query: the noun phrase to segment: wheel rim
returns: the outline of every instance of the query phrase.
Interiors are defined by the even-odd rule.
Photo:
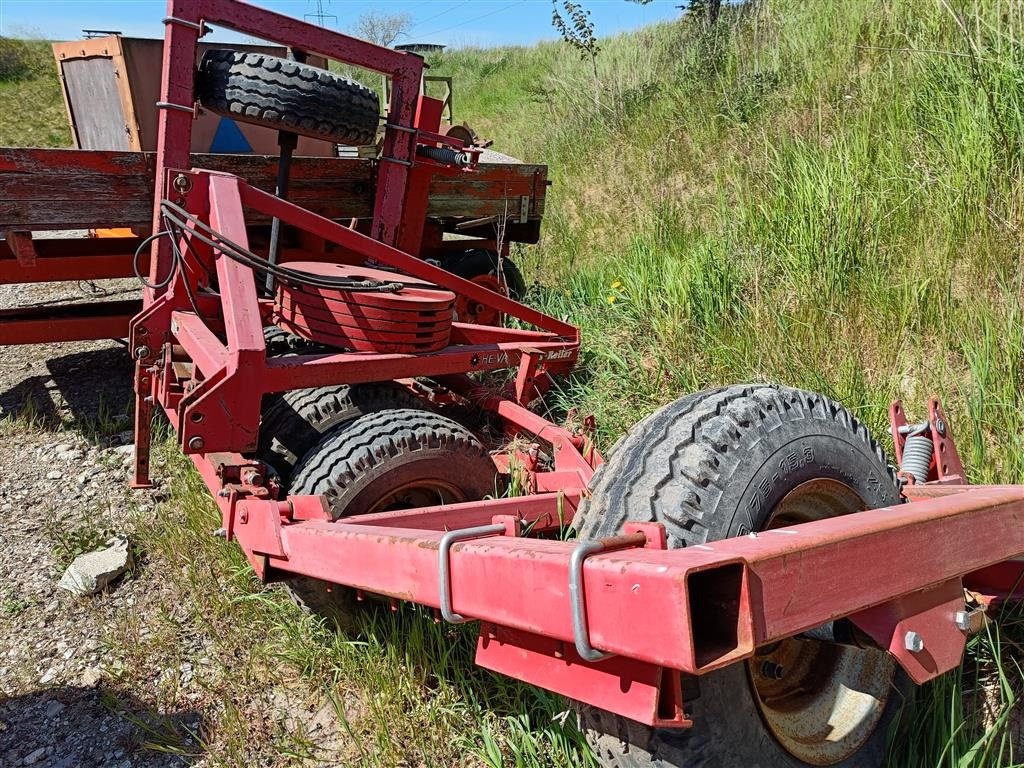
[[[455,310],[458,321],[475,324],[499,326],[503,319],[503,313],[492,307],[460,295],[456,298]],[[505,296],[509,296],[507,288],[497,275],[486,274],[468,278],[470,282]]]
[[[389,491],[368,509],[367,513],[385,512],[456,503],[467,501],[466,495],[462,489],[439,479],[426,478],[405,484]]]
[[[852,648],[819,641],[789,638],[764,649],[747,662],[748,680],[762,718],[780,745],[794,757],[810,765],[829,766],[842,762],[865,744],[877,727],[886,708],[896,667],[895,661],[883,651]],[[842,482],[819,478],[800,485],[782,499],[769,517],[766,528],[776,528],[864,510],[866,506],[857,493]]]

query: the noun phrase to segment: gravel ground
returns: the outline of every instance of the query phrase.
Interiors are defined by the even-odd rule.
[[[127,576],[99,595],[80,598],[57,587],[59,577],[77,551],[92,550],[114,533],[129,535],[152,519],[161,491],[131,491],[128,486],[133,437],[129,414],[132,367],[124,346],[113,341],[0,348],[0,506],[7,520],[0,541],[0,768],[40,767],[169,768],[173,766],[225,764],[224,737],[218,727],[232,698],[235,713],[256,724],[249,729],[267,733],[267,743],[246,737],[246,756],[228,763],[276,765],[286,762],[278,754],[289,733],[321,733],[321,743],[331,743],[338,733],[331,714],[302,686],[269,682],[245,689],[230,679],[231,659],[224,660],[223,643],[195,617],[197,607],[183,600],[163,576],[170,566],[147,553]],[[47,285],[0,287],[0,307],[82,298],[91,286]],[[132,281],[102,282],[105,295],[131,295]]]
[[[131,365],[122,345],[105,342],[0,348],[0,415],[12,417],[3,427],[0,455],[0,504],[9,521],[0,540],[0,766],[168,766],[185,764],[188,759],[140,750],[146,731],[131,722],[156,720],[149,706],[114,685],[121,660],[107,645],[119,624],[158,611],[165,597],[150,578],[127,578],[106,594],[82,599],[57,588],[57,580],[75,551],[107,532],[131,532],[138,516],[154,509],[150,492],[131,492],[127,485],[132,436],[126,414],[130,395]],[[40,286],[0,286],[0,306],[7,307],[46,301],[81,299],[83,292],[76,285]],[[168,715],[194,731],[202,714],[185,709]],[[106,283],[102,288],[121,294],[126,285]]]

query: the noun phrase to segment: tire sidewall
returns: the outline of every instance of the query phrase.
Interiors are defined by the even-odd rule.
[[[899,504],[901,496],[883,459],[870,441],[861,439],[854,419],[837,418],[826,408],[809,407],[784,412],[780,406],[775,417],[754,426],[744,425],[734,431],[739,440],[722,445],[717,452],[719,481],[701,489],[702,524],[709,542],[764,530],[775,506],[791,491],[806,482],[825,478],[841,482],[857,494],[868,509]],[[806,768],[806,764],[784,750],[764,723],[750,687],[746,665],[739,663],[687,681],[687,709],[696,724],[690,730],[654,729],[627,721],[591,707],[581,706],[583,722],[596,749],[618,767],[676,766],[718,768]],[[882,765],[887,750],[887,734],[913,690],[908,678],[897,668],[891,697],[874,732],[856,753],[832,768],[862,768]],[[663,426],[665,415],[661,410],[641,422],[616,448],[616,457],[623,453],[627,464],[636,462],[638,448]],[[704,397],[721,394],[722,389],[687,396],[674,404],[684,411]],[[582,525],[588,535],[611,535],[617,531],[601,529],[600,521],[585,519]],[[613,465],[603,471],[616,472]]]
[[[335,496],[330,492],[326,494],[333,508],[344,510],[344,518],[368,513],[379,500],[395,487],[425,480],[440,482],[457,489],[467,501],[478,500],[495,493],[493,464],[489,469],[491,475],[487,477],[462,461],[454,460],[450,452],[432,449],[421,449],[392,458],[384,464],[362,473],[356,482],[346,487],[341,495]],[[442,504],[440,499],[435,503]]]

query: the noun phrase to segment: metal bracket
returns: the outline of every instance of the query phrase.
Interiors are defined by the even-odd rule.
[[[404,166],[408,167],[412,167],[414,163],[410,161],[401,160],[397,158],[382,155],[379,159],[382,162],[389,162],[398,164]]]
[[[439,604],[442,617],[449,623],[458,624],[464,623],[470,620],[456,613],[452,609],[450,550],[454,544],[461,541],[507,533],[508,527],[504,524],[494,524],[450,531],[442,536],[438,549],[438,560]]]
[[[196,109],[195,106],[188,106],[167,102],[159,101],[154,104],[159,109],[163,109],[176,110],[189,113],[195,117],[196,113]]]
[[[174,16],[167,16],[161,22],[166,25],[174,24],[195,30],[199,32],[199,37],[205,36],[210,30],[206,25],[204,19],[197,23],[193,22]]]
[[[642,531],[598,540],[581,541],[574,549],[570,559],[569,574],[569,587],[575,646],[580,657],[589,662],[598,662],[616,654],[602,652],[591,645],[589,637],[589,626],[586,613],[585,586],[583,575],[583,567],[587,558],[594,554],[632,547],[645,547],[648,543],[648,535]]]

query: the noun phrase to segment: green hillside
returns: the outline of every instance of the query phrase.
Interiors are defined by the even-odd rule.
[[[456,111],[504,152],[551,165],[552,188],[542,244],[515,253],[536,284],[531,301],[582,325],[586,365],[561,395],[563,403],[596,413],[607,445],[642,416],[685,393],[730,382],[768,379],[827,393],[849,406],[886,440],[888,403],[899,396],[918,418],[930,393],[944,396],[972,482],[1024,482],[1021,399],[1024,383],[1021,244],[1024,143],[1024,46],[1021,7],[997,2],[973,3],[964,15],[932,0],[767,1],[732,12],[714,30],[694,21],[666,24],[603,41],[596,90],[589,63],[562,45],[449,52],[432,60],[434,72],[457,76]],[[1019,668],[1006,651],[1015,621],[1005,621],[1003,638],[976,640],[962,677],[943,679],[921,692],[916,725],[895,747],[894,766],[1006,766],[1023,761],[1015,704],[1024,688]]]
[[[71,136],[53,55],[49,43],[36,40],[17,40],[0,37],[0,146],[28,146],[57,147],[70,146]]]
[[[555,393],[556,405],[597,414],[604,448],[638,419],[685,393],[729,382],[768,380],[821,391],[843,402],[885,440],[889,400],[901,396],[913,416],[921,417],[928,394],[943,395],[972,482],[1024,482],[1024,265],[1021,261],[1024,220],[1024,10],[1016,3],[981,0],[960,13],[946,0],[763,0],[752,7],[731,8],[713,29],[693,18],[603,40],[596,84],[589,64],[562,43],[534,47],[454,50],[431,59],[432,73],[455,76],[455,113],[506,153],[549,164],[552,185],[542,243],[512,252],[532,286],[528,301],[583,327],[584,361],[576,376]],[[209,538],[210,509],[193,476],[176,485],[187,526],[156,530],[151,545],[187,573],[178,588],[226,613],[250,610],[244,624],[255,635],[270,625],[285,647],[259,647],[253,654],[325,685],[359,703],[351,727],[362,745],[353,765],[453,765],[467,754],[490,766],[578,765],[587,758],[563,701],[469,668],[473,636],[436,627],[415,610],[370,617],[357,642],[330,640],[246,580],[240,555]],[[988,768],[1020,764],[1024,756],[1011,733],[1021,692],[1019,616],[1006,616],[1002,630],[974,638],[965,670],[922,689],[914,727],[894,740],[892,767]],[[51,61],[0,82],[0,144],[67,145],[69,136]],[[187,571],[194,558],[236,575],[223,591],[210,569]],[[224,720],[217,727],[250,738],[243,725]]]

